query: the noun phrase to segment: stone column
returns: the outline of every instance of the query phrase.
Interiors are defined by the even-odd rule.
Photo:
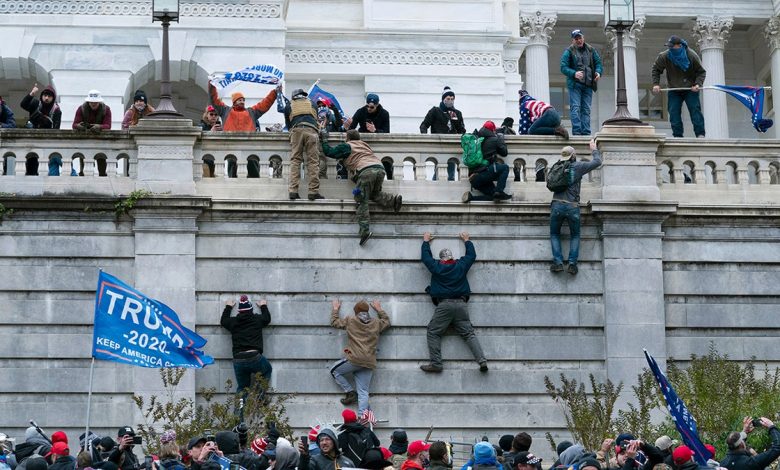
[[[202,171],[200,161],[196,166],[193,161],[193,148],[196,140],[201,133],[200,129],[192,125],[192,121],[184,119],[142,119],[137,126],[131,127],[130,132],[137,146],[137,163],[134,169],[131,164],[130,176],[134,178],[147,189],[155,193],[168,193],[182,195],[195,195],[194,175]]]
[[[725,84],[724,47],[730,35],[734,22],[732,17],[698,17],[692,33],[697,38],[701,54],[702,64],[707,73],[704,85]],[[710,138],[724,139],[729,137],[728,124],[727,95],[721,92],[711,90],[703,92],[701,97],[705,122],[706,137]]]
[[[764,29],[764,34],[770,48],[771,54],[771,85],[773,90],[780,90],[780,17],[775,16],[770,18]],[[780,110],[780,93],[772,93],[773,110]],[[780,126],[774,126],[775,137],[780,139]]]
[[[519,60],[525,47],[525,42],[515,38],[508,41],[504,46],[503,65],[505,76],[505,116],[513,116],[517,114],[518,104],[518,90],[523,87],[523,81],[519,71]]]
[[[646,21],[646,17],[638,17],[629,30],[625,31],[623,35],[623,51],[625,78],[628,106],[629,111],[633,117],[639,118],[638,91],[638,78],[636,54],[637,45],[639,37],[643,31]],[[610,28],[605,32],[611,44],[611,48],[614,52],[614,57],[617,57],[617,39],[614,29]],[[613,77],[617,77],[617,60],[614,60],[614,72]],[[616,80],[613,86],[613,97],[616,93]],[[614,112],[614,104],[609,113],[610,117]],[[605,73],[608,68],[604,65]]]
[[[549,83],[548,50],[549,41],[553,33],[553,29],[558,17],[554,14],[543,14],[540,10],[533,15],[520,15],[520,29],[523,36],[529,38],[525,53],[526,57],[526,90],[535,98],[546,102],[550,102]]]

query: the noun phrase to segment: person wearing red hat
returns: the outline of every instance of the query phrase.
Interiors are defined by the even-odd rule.
[[[409,444],[407,453],[408,457],[406,461],[401,465],[401,470],[423,470],[424,464],[428,459],[428,451],[431,444],[427,444],[423,441],[419,440],[418,441],[414,441]]]
[[[376,436],[369,428],[358,422],[357,415],[352,409],[346,409],[342,411],[342,416],[344,423],[342,430],[338,437],[338,445],[341,450],[342,454],[354,462],[358,462],[362,461],[367,450],[373,448],[379,448],[380,442]]]
[[[64,442],[67,446],[68,442],[68,439],[66,434],[62,431],[57,431],[52,434],[51,439],[52,444],[59,442]]]
[[[474,134],[482,138],[481,149],[483,157],[482,163],[475,167],[469,169],[469,179],[471,187],[481,192],[481,195],[473,196],[470,190],[464,193],[462,202],[467,203],[473,200],[478,201],[489,201],[493,200],[497,202],[511,199],[512,195],[505,192],[506,183],[509,173],[509,166],[497,159],[501,157],[506,157],[508,153],[503,134],[496,134],[496,125],[491,121],[486,121],[481,128]]]
[[[70,453],[67,442],[59,441],[53,443],[52,447],[49,453],[45,456],[49,462],[49,469],[60,470],[74,470],[76,463],[76,459]]]
[[[254,132],[259,130],[258,119],[269,110],[276,101],[277,96],[277,92],[281,92],[281,86],[271,90],[264,99],[249,108],[245,108],[245,98],[242,92],[235,92],[231,94],[232,106],[227,106],[220,98],[217,89],[209,82],[209,92],[212,106],[216,109],[222,120],[224,131],[231,132]]]
[[[677,447],[672,454],[672,458],[673,462],[678,470],[694,470],[698,468],[698,464],[693,460],[694,453],[688,446],[683,445]]]
[[[272,370],[271,364],[263,354],[263,339],[262,335],[263,329],[271,323],[271,316],[265,299],[256,303],[260,310],[260,314],[255,314],[252,303],[247,295],[242,295],[239,300],[237,316],[231,317],[232,310],[236,303],[233,299],[227,301],[221,317],[220,324],[231,333],[232,343],[233,365],[237,383],[237,393],[242,394],[251,385],[253,374],[260,373],[268,381],[270,381]]]

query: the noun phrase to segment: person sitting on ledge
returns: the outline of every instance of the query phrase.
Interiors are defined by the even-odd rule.
[[[561,119],[559,114],[552,105],[537,99],[531,97],[527,91],[521,89],[519,92],[520,99],[519,104],[520,117],[519,130],[519,134],[524,135],[558,135],[568,140],[569,136],[568,132],[561,124]]]

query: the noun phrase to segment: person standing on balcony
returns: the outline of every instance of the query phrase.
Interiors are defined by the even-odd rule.
[[[601,59],[597,51],[585,42],[583,33],[579,28],[571,32],[572,44],[563,52],[560,62],[560,72],[566,76],[570,107],[570,114],[572,126],[572,135],[591,135],[590,121],[591,105],[593,92],[597,91],[597,84],[603,70]]]
[[[122,129],[128,129],[137,125],[139,120],[140,119],[145,117],[150,113],[154,112],[154,108],[148,104],[148,99],[146,93],[140,89],[135,92],[133,100],[133,104],[127,111],[124,116],[121,126]]]
[[[46,86],[40,94],[40,98],[35,97],[39,89],[36,82],[29,94],[25,96],[20,104],[21,108],[29,112],[29,117],[27,126],[36,129],[59,129],[61,122],[61,110],[56,102],[56,92],[52,86]]]
[[[430,127],[431,134],[457,134],[462,136],[466,131],[461,111],[454,107],[455,98],[455,94],[449,86],[444,86],[440,104],[431,108],[426,115],[420,126],[420,132],[425,135]],[[456,167],[455,163],[448,163],[448,181],[454,181],[455,177]]]
[[[669,90],[667,98],[667,108],[672,129],[673,137],[684,137],[684,128],[681,115],[683,101],[687,105],[696,137],[705,137],[705,124],[700,102],[699,91],[703,85],[706,77],[706,72],[701,63],[699,56],[693,51],[689,49],[687,42],[676,35],[671,35],[666,43],[667,49],[659,54],[651,69],[653,86],[652,91],[655,95],[660,93],[660,76],[665,70],[668,88],[680,88],[684,90]]]
[[[477,136],[484,139],[481,144],[484,165],[471,169],[469,179],[472,188],[479,190],[483,195],[473,196],[470,190],[463,194],[462,202],[467,203],[473,200],[478,201],[501,201],[510,200],[512,196],[504,191],[509,173],[509,166],[497,160],[500,156],[504,158],[507,154],[507,148],[504,138],[504,134],[496,134],[496,127],[494,121],[486,121],[481,129],[477,132]]]
[[[373,372],[376,367],[376,358],[377,346],[381,333],[391,326],[389,319],[378,300],[374,300],[370,305],[377,314],[377,318],[372,318],[369,311],[369,303],[362,299],[353,307],[354,313],[342,318],[338,315],[342,303],[337,299],[332,302],[331,319],[330,323],[332,327],[346,330],[347,336],[347,346],[343,349],[345,357],[336,362],[330,369],[331,375],[346,394],[345,398],[341,399],[341,403],[346,406],[358,402],[358,415],[362,416],[364,411],[369,409],[369,390]],[[355,387],[347,380],[346,375],[352,375],[355,381]],[[380,445],[377,440],[376,446]]]
[[[391,208],[397,213],[402,207],[402,196],[381,191],[385,175],[384,166],[368,144],[361,140],[360,134],[357,130],[353,129],[346,132],[346,142],[331,148],[327,141],[327,133],[321,133],[322,139],[322,150],[327,157],[342,160],[352,176],[352,180],[357,184],[352,193],[358,206],[356,212],[360,237],[360,246],[364,245],[372,235],[370,224],[369,201],[373,201],[386,208]]]
[[[269,92],[265,98],[250,108],[245,107],[245,98],[242,92],[235,92],[231,94],[232,106],[227,106],[219,97],[218,90],[209,82],[209,92],[212,106],[216,109],[222,120],[224,131],[231,132],[256,132],[259,128],[258,119],[270,109],[272,105],[276,102],[277,94],[281,92],[281,87],[274,88]]]
[[[357,110],[351,119],[348,119],[344,126],[348,129],[353,129],[358,128],[359,132],[378,133],[390,133],[390,117],[388,112],[379,102],[379,95],[374,93],[369,93],[366,97],[366,105]]]
[[[430,359],[430,363],[419,366],[424,372],[438,372],[443,370],[441,351],[441,338],[451,324],[466,342],[479,366],[481,372],[488,372],[488,364],[469,317],[467,304],[471,291],[466,275],[476,259],[476,252],[468,232],[461,232],[459,236],[464,241],[466,254],[458,260],[454,259],[451,250],[446,248],[439,251],[439,261],[434,260],[430,246],[433,235],[429,232],[424,232],[421,250],[421,261],[431,273],[430,285],[426,289],[436,307],[432,318],[427,327],[427,340]],[[412,456],[411,446],[408,454]]]
[[[550,268],[551,272],[563,272],[563,259],[560,238],[561,229],[564,219],[568,223],[570,235],[570,242],[568,262],[568,272],[572,275],[576,275],[578,271],[577,263],[578,259],[580,236],[580,207],[579,209],[581,180],[584,175],[599,167],[602,162],[601,155],[594,138],[590,142],[590,149],[592,153],[592,160],[588,162],[577,162],[575,149],[570,146],[563,147],[560,161],[570,162],[568,187],[563,191],[555,192],[551,201],[550,234],[553,262]]]
[[[308,93],[301,89],[295,89],[292,94],[292,101],[286,104],[284,108],[285,124],[289,130],[291,147],[290,166],[289,199],[294,200],[300,199],[299,191],[300,177],[300,169],[302,162],[306,162],[306,175],[309,181],[308,186],[308,200],[313,201],[325,198],[319,192],[319,123],[317,117],[317,109],[308,97]]]
[[[111,129],[111,110],[109,106],[105,104],[101,94],[98,90],[90,90],[83,104],[77,108],[72,127],[74,130],[86,132],[99,133],[103,130],[107,130]]]

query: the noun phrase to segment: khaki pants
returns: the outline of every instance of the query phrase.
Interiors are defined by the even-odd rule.
[[[290,163],[291,161],[289,188],[289,193],[297,193],[300,182],[300,166],[305,158],[306,164],[306,176],[309,180],[308,187],[309,194],[319,193],[319,153],[318,149],[319,141],[318,133],[315,129],[303,126],[294,128],[290,132],[291,152]]]

